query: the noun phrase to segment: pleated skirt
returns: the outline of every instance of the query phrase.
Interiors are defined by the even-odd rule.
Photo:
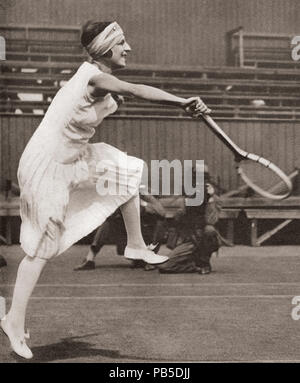
[[[21,193],[20,211],[22,220],[20,238],[21,246],[27,255],[32,257],[36,256],[46,234],[47,240],[43,245],[43,258],[49,259],[60,254],[82,238],[90,233],[103,223],[116,209],[138,193],[144,164],[142,160],[128,155],[114,147],[105,143],[86,144],[77,159],[69,163],[62,163],[55,160],[54,156],[36,145],[23,153],[19,164],[18,177]],[[59,229],[55,233],[56,238],[49,239],[47,233],[49,222],[55,223]]]

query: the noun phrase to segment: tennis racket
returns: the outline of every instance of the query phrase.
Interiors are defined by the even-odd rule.
[[[286,198],[291,194],[292,188],[292,183],[290,179],[280,168],[270,161],[255,154],[244,151],[230,139],[227,135],[209,115],[202,114],[201,117],[205,123],[210,129],[227,147],[233,154],[235,158],[237,173],[248,186],[263,197],[275,200],[280,200]],[[281,194],[274,193],[279,189]]]

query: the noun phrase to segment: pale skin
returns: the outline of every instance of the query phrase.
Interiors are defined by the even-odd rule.
[[[202,113],[210,113],[209,109],[199,97],[185,98],[178,97],[169,93],[153,87],[139,84],[134,84],[119,80],[111,73],[117,69],[126,67],[126,58],[127,54],[131,49],[124,37],[120,43],[115,45],[112,49],[112,57],[95,57],[93,63],[104,73],[92,77],[88,85],[88,90],[93,97],[102,97],[108,93],[139,98],[150,101],[177,106],[184,109],[190,116],[195,117]],[[11,308],[6,317],[5,323],[2,321],[2,326],[14,347],[15,352],[28,359],[32,357],[32,353],[24,341],[24,329],[27,305],[34,288],[47,261],[39,256],[32,258],[26,255],[19,266]],[[141,232],[140,225],[140,206],[139,197],[138,195],[131,198],[128,202],[121,206],[122,215],[123,215],[128,237],[128,247],[145,250],[146,248]],[[59,226],[49,220],[46,240],[53,240],[59,238]]]

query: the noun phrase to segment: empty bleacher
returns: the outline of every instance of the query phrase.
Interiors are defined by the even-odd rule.
[[[300,114],[300,100],[299,96],[300,72],[296,69],[279,69],[227,67],[173,67],[169,68],[143,65],[131,65],[119,72],[119,77],[128,81],[156,86],[181,96],[201,95],[202,99],[214,110],[214,116],[222,118],[266,119],[298,119]],[[72,75],[87,57],[79,43],[80,29],[76,27],[6,26],[0,28],[0,33],[5,36],[7,47],[6,61],[0,65],[0,81],[2,88],[0,95],[0,113],[10,113],[43,114],[57,91]],[[129,99],[120,108],[115,115],[126,115],[150,117],[184,117],[184,111],[168,106],[159,106],[137,100]]]

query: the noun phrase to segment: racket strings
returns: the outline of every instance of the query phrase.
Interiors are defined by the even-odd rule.
[[[270,167],[271,162],[263,159],[264,160],[263,165],[259,162],[255,160],[247,160],[241,161],[238,165],[238,173],[242,179],[241,182],[242,184],[242,180],[259,195],[261,192],[270,193],[274,194],[274,198],[279,197],[286,194],[290,191],[287,185],[283,181],[281,177],[273,171]]]

